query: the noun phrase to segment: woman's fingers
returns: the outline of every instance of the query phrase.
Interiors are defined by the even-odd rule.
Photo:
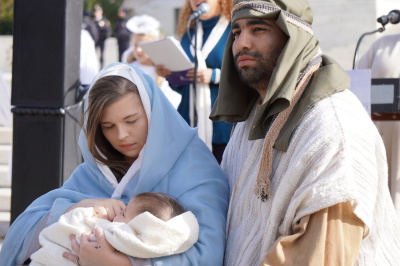
[[[105,217],[100,217],[102,218],[110,220],[108,221],[113,221],[114,218],[119,214],[121,210],[125,209],[126,206],[122,201],[118,200],[111,200],[113,201],[109,201],[105,208],[107,216]]]
[[[96,239],[103,239],[104,237],[104,230],[100,227],[96,227],[93,232],[96,237]]]
[[[71,244],[71,248],[73,252],[74,251],[79,257],[80,251],[80,246],[77,241],[75,235],[70,235]]]
[[[96,227],[93,232],[96,238],[96,244],[95,248],[99,250],[101,249],[103,253],[104,252],[114,252],[115,250],[115,248],[109,244],[109,243],[106,239],[104,234],[104,230],[100,227]]]
[[[164,65],[157,65],[156,68],[156,73],[160,76],[165,77],[170,74],[171,74],[171,71],[163,66]]]
[[[120,207],[120,209],[125,209],[126,208],[126,204],[122,201],[121,200],[117,200],[118,204]]]
[[[112,206],[112,211],[111,209],[108,213],[108,219],[109,221],[113,221],[116,216],[122,211],[120,210],[124,210],[126,208],[125,204],[121,205],[117,204]]]
[[[74,254],[66,252],[65,251],[62,255],[64,258],[69,260],[70,261],[74,263],[76,263],[78,256]]]
[[[87,231],[89,232],[85,232],[81,234],[81,236],[80,240],[81,246],[83,246],[89,243],[90,241],[91,243],[90,239],[90,235],[94,234],[93,233],[93,231]]]
[[[108,212],[106,208],[107,207],[101,206],[96,206],[98,207],[94,207],[96,214],[97,217],[104,219],[108,219]]]
[[[94,208],[95,216],[103,219],[107,219],[111,221],[119,214],[121,210],[123,210],[126,206],[124,202],[120,200],[113,199],[107,198],[103,198],[105,199],[85,199],[70,207],[67,212],[79,207],[92,207]]]

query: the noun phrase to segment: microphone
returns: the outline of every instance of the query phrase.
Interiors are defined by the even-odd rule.
[[[196,19],[198,18],[205,13],[206,13],[210,10],[210,6],[206,3],[203,3],[199,5],[196,11],[195,11],[190,15],[189,20],[190,21],[194,19]]]
[[[400,22],[400,11],[398,10],[391,10],[388,15],[386,15],[382,16],[377,19],[377,22],[382,24],[382,26],[384,26],[390,22],[392,24],[396,24]]]

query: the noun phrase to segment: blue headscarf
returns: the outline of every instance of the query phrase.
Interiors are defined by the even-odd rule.
[[[0,254],[0,265],[4,266],[20,264],[28,250],[32,234],[42,219],[46,219],[47,226],[55,222],[72,205],[84,199],[91,198],[109,198],[113,197],[122,200],[126,203],[137,194],[148,191],[167,193],[178,199],[188,211],[192,211],[198,220],[200,227],[199,239],[195,246],[182,254],[152,259],[154,265],[222,265],[224,251],[226,214],[228,206],[228,188],[227,181],[221,169],[210,151],[198,136],[196,129],[190,128],[151,78],[135,67],[120,63],[115,63],[103,69],[95,78],[93,84],[100,78],[110,75],[116,75],[124,77],[133,82],[138,88],[149,122],[147,141],[138,158],[128,171],[119,184],[114,184],[107,175],[109,169],[98,165],[88,149],[85,135],[82,129],[79,139],[79,144],[85,161],[73,173],[61,188],[51,191],[35,200],[14,222],[8,232]]]

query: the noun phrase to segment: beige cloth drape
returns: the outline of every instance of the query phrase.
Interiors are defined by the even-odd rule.
[[[343,265],[354,265],[357,260],[360,247],[364,232],[364,224],[353,212],[350,202],[343,202],[304,217],[293,227],[293,234],[279,238],[266,255],[261,265],[265,266],[270,265],[330,265],[334,266]]]

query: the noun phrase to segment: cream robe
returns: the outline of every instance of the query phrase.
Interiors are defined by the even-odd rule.
[[[231,192],[231,197],[227,228],[228,233],[225,260],[225,265],[259,265],[279,237],[293,234],[292,229],[301,218],[342,202],[350,201],[354,212],[366,226],[364,239],[361,244],[357,265],[396,265],[400,259],[400,229],[387,186],[387,166],[384,146],[378,132],[359,101],[350,91],[347,90],[320,101],[307,113],[294,132],[287,152],[273,151],[273,165],[271,177],[271,189],[272,193],[267,201],[263,202],[255,196],[254,190],[262,152],[263,140],[248,141],[248,136],[254,111],[248,119],[249,123],[238,123],[223,158],[222,166],[228,178]]]
[[[372,78],[400,78],[400,34],[396,34],[392,35],[387,35],[382,37],[373,43],[373,44],[360,60],[357,65],[357,68],[364,69],[371,69],[371,74]],[[376,121],[374,122],[379,131],[380,132],[384,142],[389,165],[389,186],[393,202],[394,202],[398,217],[400,218],[400,140],[400,121],[396,120],[388,120],[386,121]]]

